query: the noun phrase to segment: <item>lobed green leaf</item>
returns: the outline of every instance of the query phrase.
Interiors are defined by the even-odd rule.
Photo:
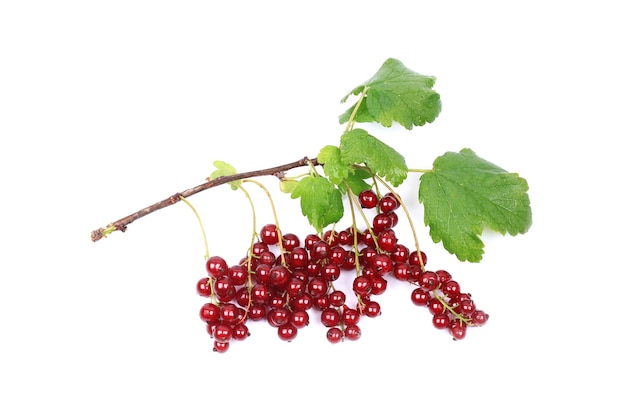
[[[325,177],[315,176],[309,176],[301,179],[291,193],[291,198],[295,199],[300,197],[300,202],[302,213],[308,219],[310,224],[316,229],[318,233],[321,233],[324,227],[337,222],[343,217],[344,210],[341,192]]]
[[[400,185],[407,177],[408,169],[404,157],[392,148],[376,138],[363,129],[354,129],[342,134],[340,142],[340,159],[341,163],[346,165],[359,164],[364,164],[375,174],[384,178],[395,186]]]
[[[459,152],[447,152],[435,160],[432,171],[423,174],[420,179],[419,200],[424,206],[424,222],[430,229],[430,235],[435,243],[442,242],[445,249],[462,261],[479,262],[484,252],[484,244],[479,237],[486,227],[502,234],[516,235],[528,231],[532,223],[532,218],[527,181],[515,173],[510,173],[495,165],[479,157],[471,149],[464,149]]]
[[[433,76],[422,75],[409,69],[397,59],[388,58],[371,79],[355,88],[340,101],[344,103],[350,95],[366,94],[364,100],[357,110],[354,120],[361,123],[375,121],[386,127],[390,127],[394,121],[409,130],[414,126],[420,126],[434,121],[441,111],[441,104],[440,95],[432,89],[437,79]],[[354,105],[338,118],[341,124],[348,121],[354,109]]]

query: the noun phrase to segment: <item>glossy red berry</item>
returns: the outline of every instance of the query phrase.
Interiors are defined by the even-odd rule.
[[[288,341],[289,342],[295,339],[298,331],[295,325],[290,322],[279,325],[277,330],[279,338],[284,341]]]
[[[343,336],[344,336],[343,332],[340,328],[336,327],[335,327],[328,329],[326,336],[328,341],[331,343],[335,344],[343,340]]]
[[[222,257],[218,256],[212,256],[207,260],[206,265],[206,269],[210,277],[218,278],[227,274],[228,272],[228,266],[226,261]]]
[[[371,189],[366,189],[361,192],[358,197],[360,203],[362,208],[369,209],[376,207],[378,203],[378,197],[375,192]]]
[[[265,224],[261,229],[259,233],[259,237],[264,244],[271,245],[277,245],[279,238],[279,232],[277,226],[274,224]]]

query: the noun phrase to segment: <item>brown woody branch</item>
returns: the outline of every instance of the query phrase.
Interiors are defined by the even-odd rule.
[[[254,177],[272,175],[281,179],[288,170],[309,165],[319,165],[317,159],[311,159],[304,157],[303,159],[290,163],[270,168],[219,177],[179,193],[177,193],[163,200],[129,215],[110,224],[103,228],[100,228],[91,232],[91,239],[94,243],[116,230],[125,232],[129,224],[136,220],[156,211],[174,204],[178,202],[183,198],[187,198],[202,191],[234,181]]]

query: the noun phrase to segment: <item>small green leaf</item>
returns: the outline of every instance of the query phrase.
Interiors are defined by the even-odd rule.
[[[293,192],[298,183],[298,181],[297,180],[289,179],[284,179],[279,182],[279,186],[281,191],[288,194]]]
[[[500,233],[514,235],[527,232],[533,222],[526,180],[495,165],[479,157],[470,149],[464,149],[457,153],[448,152],[436,159],[432,171],[423,174],[420,179],[419,200],[424,206],[424,220],[426,225],[430,227],[430,235],[435,243],[442,242],[445,249],[462,261],[478,262],[482,259],[484,244],[479,237],[486,227]]]
[[[392,148],[376,138],[363,129],[353,129],[343,134],[340,141],[341,161],[345,164],[364,164],[376,174],[384,178],[395,186],[400,185],[407,177],[408,169],[404,157]]]
[[[409,131],[414,126],[420,126],[434,121],[441,111],[441,104],[440,95],[432,89],[436,81],[436,77],[421,75],[407,68],[399,60],[391,58],[386,60],[379,70],[371,79],[355,88],[341,100],[345,102],[350,95],[365,94],[365,99],[358,110],[354,121],[359,122],[375,121],[386,127],[390,127],[395,120]],[[354,106],[340,116],[340,123],[348,122]]]
[[[319,163],[323,164],[324,173],[326,174],[331,182],[337,185],[341,183],[354,169],[349,163],[345,163],[341,158],[341,149],[335,146],[329,145],[321,149],[317,157]]]
[[[291,198],[300,198],[300,202],[302,214],[308,218],[310,224],[316,229],[318,233],[321,233],[324,227],[337,222],[343,217],[343,204],[341,192],[326,178],[317,176],[316,177],[308,176],[300,180],[291,194]]]
[[[215,161],[214,165],[217,169],[211,174],[207,180],[213,180],[219,177],[227,176],[237,174],[236,169],[231,165],[225,162],[221,161]],[[241,184],[241,180],[233,181],[229,183],[233,190],[237,190]]]

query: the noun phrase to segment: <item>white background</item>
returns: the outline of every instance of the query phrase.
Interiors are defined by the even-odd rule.
[[[454,414],[492,416],[515,415],[620,415],[624,370],[623,176],[621,146],[625,138],[623,41],[626,35],[619,1],[433,2],[388,2],[165,1],[5,1],[0,6],[1,269],[0,274],[0,416],[220,415],[293,414],[328,415],[397,415]],[[433,268],[446,268],[491,316],[488,326],[470,330],[466,339],[458,343],[431,326],[429,313],[410,304],[408,286],[394,284],[379,298],[384,315],[361,323],[363,335],[360,341],[330,346],[318,324],[309,326],[291,343],[281,342],[269,325],[251,325],[252,337],[217,355],[197,313],[203,300],[195,294],[195,282],[205,274],[201,234],[192,212],[183,203],[164,209],[99,242],[90,242],[90,231],[199,183],[213,171],[212,161],[225,160],[244,172],[315,156],[322,146],[339,142],[340,97],[372,75],[391,56],[419,73],[436,76],[444,110],[434,124],[411,130],[370,128],[405,156],[410,167],[426,169],[439,154],[468,147],[482,157],[529,180],[534,223],[527,234],[514,237],[485,234],[486,256],[479,264],[464,264],[430,241],[415,203],[419,238]],[[191,197],[207,228],[210,252],[235,262],[244,255],[251,231],[250,209],[243,195],[222,187]],[[296,203],[279,194],[275,179],[265,178],[274,196],[283,228],[303,235],[309,232]],[[269,219],[261,193],[251,189],[258,200],[260,224]],[[407,199],[416,191],[416,178],[402,186]]]

